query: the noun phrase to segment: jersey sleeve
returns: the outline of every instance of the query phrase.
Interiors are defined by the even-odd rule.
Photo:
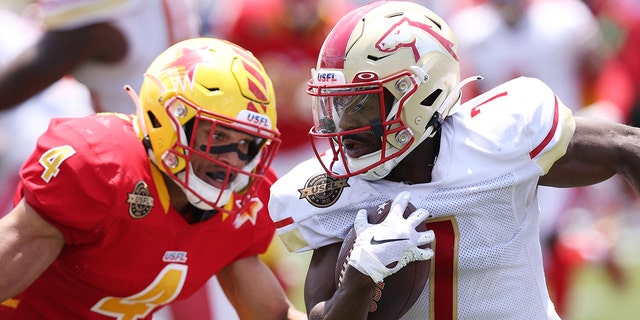
[[[108,139],[103,138],[82,123],[87,117],[70,120],[56,119],[52,121],[48,129],[38,140],[35,150],[24,164],[20,172],[23,197],[35,210],[42,217],[61,231],[68,245],[77,245],[91,242],[101,238],[104,229],[103,224],[109,211],[109,204],[115,197],[109,180],[117,174],[118,168],[109,162],[107,157],[119,149]],[[101,149],[96,148],[96,141]]]
[[[138,0],[113,1],[109,0],[85,0],[81,1],[75,0],[64,1],[56,0],[40,0],[39,3],[43,21],[49,30],[66,30],[80,28],[89,25],[109,21],[120,15],[126,14],[132,10],[142,10],[145,8],[137,8],[142,2]]]
[[[525,167],[533,168],[527,175],[533,174],[539,176],[546,174],[555,161],[564,155],[575,129],[575,121],[570,109],[565,106],[548,86],[538,79],[521,77],[501,85],[467,102],[463,106],[443,128],[445,135],[453,137],[452,142],[444,141],[439,158],[446,159],[460,169],[449,173],[449,178],[454,179],[460,183],[470,183],[469,179],[484,180],[509,171],[514,172]],[[475,173],[469,177],[468,172]]]
[[[523,95],[522,100],[530,103],[523,102],[524,107],[523,110],[525,115],[528,116],[528,124],[523,133],[530,140],[524,145],[528,146],[528,156],[535,161],[544,174],[547,173],[555,161],[564,155],[575,130],[575,122],[571,110],[563,104],[551,88],[538,79],[530,78],[522,78],[518,80],[523,82],[522,89],[514,91],[519,92]]]

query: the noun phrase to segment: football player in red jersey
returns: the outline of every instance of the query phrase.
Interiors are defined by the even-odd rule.
[[[176,300],[188,297],[215,274],[241,319],[284,319],[301,315],[290,304],[273,274],[258,258],[271,241],[275,228],[266,210],[270,186],[275,178],[270,164],[280,142],[276,121],[275,99],[272,84],[262,65],[251,53],[232,43],[218,39],[197,38],[180,42],[159,55],[148,68],[138,97],[128,88],[137,105],[137,115],[105,113],[79,118],[54,119],[21,170],[21,183],[15,198],[16,207],[0,220],[0,298],[4,315],[17,319],[151,319],[155,310]]]

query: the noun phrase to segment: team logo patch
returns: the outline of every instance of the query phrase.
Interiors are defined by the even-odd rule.
[[[342,193],[344,188],[349,186],[347,182],[349,179],[337,179],[330,176],[325,173],[321,173],[310,178],[307,181],[304,188],[298,190],[300,193],[300,199],[304,198],[312,205],[319,208],[324,208],[333,205],[339,198]]]
[[[126,202],[129,203],[129,214],[134,218],[142,218],[150,213],[151,209],[153,208],[153,204],[154,200],[151,196],[146,182],[141,180],[136,184],[132,193],[128,193],[128,198]]]

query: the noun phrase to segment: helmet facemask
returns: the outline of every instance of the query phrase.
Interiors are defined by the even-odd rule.
[[[312,96],[312,104],[314,119],[314,126],[310,132],[312,146],[316,155],[320,153],[319,147],[328,144],[333,155],[331,163],[322,163],[326,171],[333,172],[335,177],[345,177],[362,174],[404,153],[413,143],[414,137],[400,116],[404,103],[416,90],[416,83],[410,73],[405,72],[386,79],[328,87],[316,86],[311,83],[307,92]],[[344,174],[334,172],[333,167],[338,162],[343,162]],[[386,87],[392,86],[397,94],[392,94]]]
[[[245,193],[250,185],[253,191],[261,182],[267,169],[275,155],[275,151],[271,144],[278,134],[262,126],[229,118],[197,107],[182,97],[176,96],[166,102],[168,113],[173,115],[173,125],[178,128],[180,139],[162,157],[162,165],[170,177],[182,188],[191,204],[202,210],[223,209],[228,203],[233,193]],[[180,125],[180,115],[190,114],[185,108],[195,109],[195,116],[183,125]],[[219,159],[221,154],[226,154],[231,158],[237,158],[237,162],[244,162],[244,166],[236,167],[228,161]],[[243,137],[240,141],[227,144],[221,143],[227,135]],[[182,171],[174,173],[175,167],[182,162],[186,163]],[[201,171],[202,178],[195,173]]]

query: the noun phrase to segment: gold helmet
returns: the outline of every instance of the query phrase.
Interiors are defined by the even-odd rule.
[[[312,72],[307,91],[313,101],[314,126],[311,131],[313,148],[328,174],[339,178],[359,175],[366,180],[375,180],[383,178],[407,155],[419,144],[437,131],[453,106],[460,101],[461,84],[456,36],[442,18],[419,4],[402,1],[378,1],[358,8],[345,15],[334,27],[326,39],[320,52],[316,68]],[[342,138],[359,133],[371,133],[381,140],[381,149],[376,152],[354,156],[345,151]],[[320,145],[330,144],[334,158],[327,164],[322,159]],[[360,126],[343,124],[348,114],[361,117]],[[343,168],[336,170],[336,163],[342,163]],[[377,105],[373,108],[368,106],[373,102]],[[365,118],[364,112],[370,113]]]
[[[251,197],[267,171],[280,143],[279,133],[276,127],[276,111],[274,88],[261,63],[248,51],[232,43],[223,40],[208,38],[197,38],[183,41],[173,45],[156,58],[147,71],[140,91],[137,115],[142,138],[152,162],[183,189],[191,204],[203,210],[216,210],[231,211],[226,206],[234,192],[240,194],[244,203]],[[220,127],[254,136],[243,168],[237,168],[224,161],[217,160],[213,155],[233,151],[233,148],[222,151],[211,146]],[[196,176],[191,161],[194,156],[203,158],[217,168],[214,179],[222,181],[221,186],[215,187]],[[195,146],[197,129],[204,125],[211,126],[207,142]]]

